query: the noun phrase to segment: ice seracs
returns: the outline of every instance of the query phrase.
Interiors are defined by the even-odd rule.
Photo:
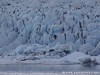
[[[35,55],[41,57],[54,58],[61,58],[66,56],[71,53],[76,52],[81,52],[89,55],[96,56],[100,55],[100,44],[99,46],[100,40],[100,0],[54,0],[9,0],[0,0],[0,54],[1,56],[10,55],[15,56],[16,54],[16,58],[19,55],[26,56],[27,55],[31,57],[31,56],[37,54]],[[51,49],[54,49],[54,51],[51,51]],[[63,45],[64,47],[66,49],[63,49]]]

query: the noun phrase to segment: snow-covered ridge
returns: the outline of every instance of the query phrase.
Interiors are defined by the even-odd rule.
[[[100,53],[100,0],[0,0],[0,55],[9,54],[15,55],[13,54],[20,51],[21,51],[22,54],[26,54],[24,53],[31,50],[31,48],[34,52],[34,46],[36,45],[40,51],[41,53],[41,47],[43,47],[47,52],[48,53],[48,50],[53,48],[56,54],[57,50],[56,48],[59,44],[60,48],[61,49],[62,49],[64,45],[64,47],[68,48],[63,50],[67,51],[66,50],[70,51],[68,52],[78,51],[91,55],[99,55]],[[62,52],[61,55],[65,53]],[[62,50],[61,50],[59,51],[61,52]],[[60,57],[60,54],[58,54],[59,55]]]

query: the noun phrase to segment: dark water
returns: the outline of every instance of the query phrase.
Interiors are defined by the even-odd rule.
[[[67,72],[71,72],[69,71],[73,72],[77,72],[75,71],[82,72],[80,71],[85,72],[83,71],[87,72],[89,71],[92,72],[100,72],[100,65],[94,66],[89,66],[75,65],[0,65],[0,72],[65,72],[63,71]]]

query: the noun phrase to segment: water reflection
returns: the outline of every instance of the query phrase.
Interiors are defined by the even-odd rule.
[[[74,72],[79,71],[77,72],[85,71],[89,71],[94,72],[92,71],[97,72],[99,72],[100,70],[100,65],[94,66],[89,66],[75,65],[0,65],[0,71],[3,72],[9,72],[7,71],[12,72],[64,72],[62,71],[68,72],[73,71]]]

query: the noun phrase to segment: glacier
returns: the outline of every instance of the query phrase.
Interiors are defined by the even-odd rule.
[[[76,52],[83,53],[87,55],[94,56],[92,57],[98,56],[99,58],[100,52],[100,0],[0,0],[0,56],[3,57],[10,56],[17,59],[21,60],[28,59],[28,60],[33,59],[31,60],[49,59],[53,58],[56,59],[61,59],[65,57],[66,59],[66,56]]]

